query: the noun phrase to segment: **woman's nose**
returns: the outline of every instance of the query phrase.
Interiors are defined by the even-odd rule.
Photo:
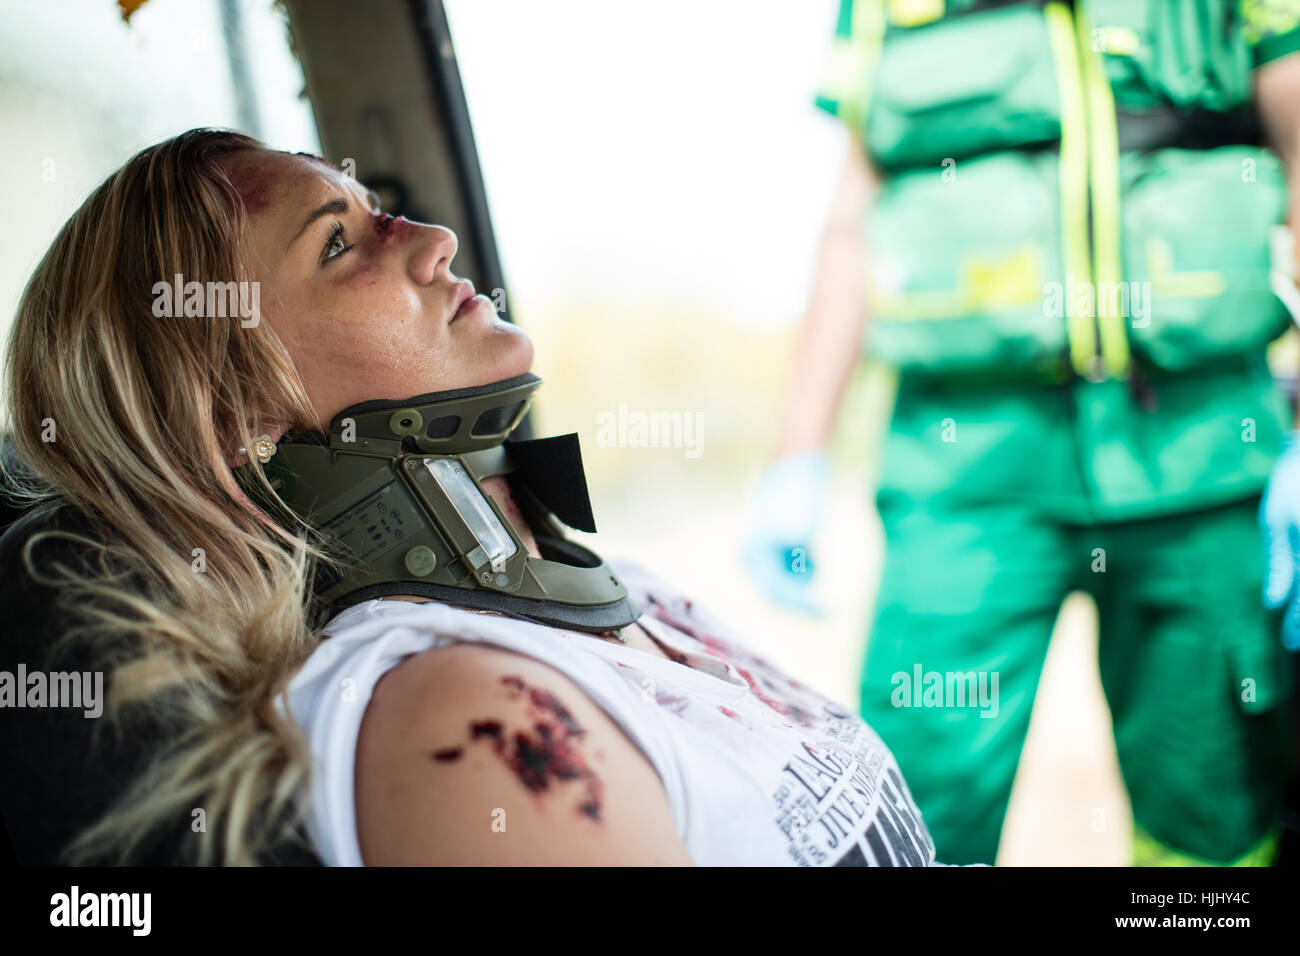
[[[416,235],[409,245],[408,271],[413,281],[420,285],[430,285],[437,281],[451,276],[450,265],[458,249],[458,241],[455,233],[445,227],[433,225],[415,225]]]

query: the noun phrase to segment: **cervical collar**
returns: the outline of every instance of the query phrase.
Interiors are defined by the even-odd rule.
[[[323,533],[342,561],[341,573],[323,566],[313,586],[319,601],[333,610],[386,595],[414,595],[592,633],[620,628],[636,620],[642,612],[628,597],[626,588],[597,554],[564,538],[557,521],[582,531],[595,532],[577,434],[521,441],[506,438],[523,418],[542,379],[526,374],[485,386],[430,393],[406,400],[375,400],[352,405],[333,418],[328,437],[316,431],[283,436],[263,471],[282,504]],[[541,557],[530,557],[518,533],[480,484],[483,479],[509,474],[512,491],[533,532]]]

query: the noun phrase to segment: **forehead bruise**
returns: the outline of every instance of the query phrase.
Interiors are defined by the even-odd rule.
[[[312,153],[299,151],[292,154],[293,156],[314,162],[327,169],[332,171],[336,168],[325,158]]]
[[[230,172],[231,179],[249,214],[255,216],[286,200],[293,201],[296,195],[329,188],[335,176],[331,167],[315,158],[299,158],[282,153],[267,152],[237,160]]]
[[[248,251],[255,256],[265,276],[277,271],[287,249],[309,211],[339,192],[338,174],[329,167],[307,158],[299,158],[284,153],[272,152],[246,158],[230,169],[230,178],[245,204],[249,216]]]
[[[283,175],[283,171],[275,168],[279,165],[264,155],[256,159],[245,158],[237,161],[230,172],[230,178],[241,198],[248,213],[253,216],[262,213],[270,206],[273,192],[278,185],[278,181]]]

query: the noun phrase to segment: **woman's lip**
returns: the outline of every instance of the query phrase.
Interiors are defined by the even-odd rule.
[[[452,322],[465,315],[482,304],[491,307],[491,301],[487,296],[480,294],[470,296],[470,297],[464,300],[453,316]]]
[[[452,317],[450,321],[455,321],[465,309],[467,304],[474,298],[475,292],[473,284],[469,280],[463,279],[456,284],[456,297],[454,303],[454,308]]]

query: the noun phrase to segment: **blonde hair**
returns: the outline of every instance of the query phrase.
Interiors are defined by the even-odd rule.
[[[245,329],[238,318],[156,318],[154,284],[180,274],[188,281],[246,281],[251,278],[239,252],[247,212],[222,163],[241,151],[265,148],[259,141],[232,131],[197,129],[142,150],[97,188],[61,229],[24,290],[10,334],[5,362],[4,401],[8,438],[24,471],[4,468],[23,506],[72,507],[90,519],[95,538],[59,530],[37,532],[21,550],[27,573],[57,587],[77,618],[66,638],[84,640],[110,664],[107,718],[139,713],[180,727],[173,740],[107,811],[65,847],[65,862],[124,862],[160,829],[186,825],[201,807],[207,824],[179,857],[189,862],[248,864],[299,825],[310,754],[301,733],[280,708],[284,687],[315,646],[310,581],[326,555],[308,532],[287,530],[251,501],[228,461],[274,421],[312,428],[312,409],[287,353],[266,322]],[[32,549],[48,536],[71,537],[98,557],[84,574],[59,563],[57,578],[44,578],[33,562]],[[259,469],[246,469],[258,488],[271,492]]]

